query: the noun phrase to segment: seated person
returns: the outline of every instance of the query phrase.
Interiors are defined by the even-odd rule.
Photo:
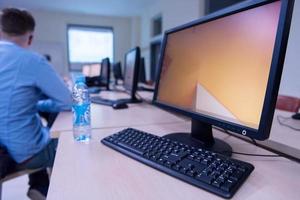
[[[50,139],[49,134],[49,129],[42,125],[38,112],[57,112],[71,109],[71,94],[61,78],[57,74],[54,69],[45,58],[26,49],[31,45],[35,23],[34,19],[30,13],[26,11],[12,8],[2,9],[0,16],[0,81],[0,147],[5,150],[14,161],[17,170],[30,169],[44,169],[53,166],[54,159],[56,151],[57,140]],[[46,170],[42,170],[29,175],[29,183],[30,187],[27,194],[32,199],[45,199],[47,194],[49,179]]]

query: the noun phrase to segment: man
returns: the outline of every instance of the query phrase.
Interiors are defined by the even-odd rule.
[[[1,20],[0,43],[0,144],[1,148],[6,150],[16,163],[17,169],[35,169],[52,167],[56,150],[57,141],[49,139],[49,129],[43,127],[37,111],[48,112],[57,112],[70,109],[71,101],[71,95],[63,81],[57,74],[44,57],[36,54],[27,49],[32,42],[35,23],[34,19],[30,13],[26,11],[13,8],[8,8],[3,10],[0,16]],[[32,199],[45,199],[48,190],[49,180],[46,171],[42,170],[29,176],[29,183],[30,187],[27,195]],[[43,98],[45,100],[39,101]]]

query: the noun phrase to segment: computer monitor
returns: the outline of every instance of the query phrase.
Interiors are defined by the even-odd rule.
[[[105,86],[107,90],[109,90],[110,78],[110,62],[109,58],[105,58],[102,60],[101,67],[100,78],[100,82],[102,82]]]
[[[101,63],[100,65],[100,63],[95,63],[91,64],[84,64],[82,67],[82,74],[87,77],[93,77],[100,76]]]
[[[212,134],[212,126],[263,141],[269,137],[285,55],[294,1],[279,0],[261,1],[248,1],[204,17],[204,18],[170,30],[165,33],[161,53],[159,74],[153,100],[154,104],[161,108],[182,114],[192,119],[191,134],[177,133],[166,135],[165,137],[193,145],[198,145],[217,152],[222,152],[230,156],[231,147],[223,141],[215,139]]]
[[[144,57],[141,57],[140,61],[139,72],[139,82],[142,83],[146,83],[146,78],[145,65],[145,61]]]
[[[116,86],[118,84],[118,80],[123,80],[122,68],[121,67],[121,62],[118,62],[114,64],[113,67],[113,72]]]
[[[140,48],[138,47],[136,47],[127,52],[125,56],[124,76],[124,84],[123,84],[126,91],[130,93],[131,98],[130,101],[131,103],[135,103],[140,102],[136,97],[137,86],[138,82],[139,71],[140,55]]]
[[[109,90],[110,76],[110,62],[109,58],[104,58],[101,63],[94,63],[86,64],[82,66],[82,73],[85,77],[86,75],[86,82],[87,86],[92,87],[105,87],[108,91]],[[97,92],[98,91],[101,90],[98,88]]]
[[[101,63],[96,63],[88,65],[90,66],[90,71],[89,75],[90,77],[99,76],[100,75]]]
[[[138,89],[138,90],[143,91],[154,92],[154,86],[153,84],[149,84],[146,79],[145,61],[145,60],[143,56],[140,60],[139,71]]]

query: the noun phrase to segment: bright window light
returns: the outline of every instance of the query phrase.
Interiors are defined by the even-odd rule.
[[[68,26],[68,43],[69,61],[71,65],[75,63],[97,63],[101,62],[103,58],[109,57],[112,62],[113,60],[113,31],[111,28],[93,27],[78,26]]]

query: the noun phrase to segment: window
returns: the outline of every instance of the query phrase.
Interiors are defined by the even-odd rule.
[[[152,36],[154,37],[162,34],[162,16],[160,15],[157,16],[152,19]]]
[[[82,66],[85,64],[100,63],[103,58],[109,57],[110,61],[113,61],[113,51],[114,53],[113,44],[113,32],[112,28],[102,27],[96,27],[73,25],[69,25],[67,30],[68,40],[68,58],[70,65],[71,70],[81,70]]]

